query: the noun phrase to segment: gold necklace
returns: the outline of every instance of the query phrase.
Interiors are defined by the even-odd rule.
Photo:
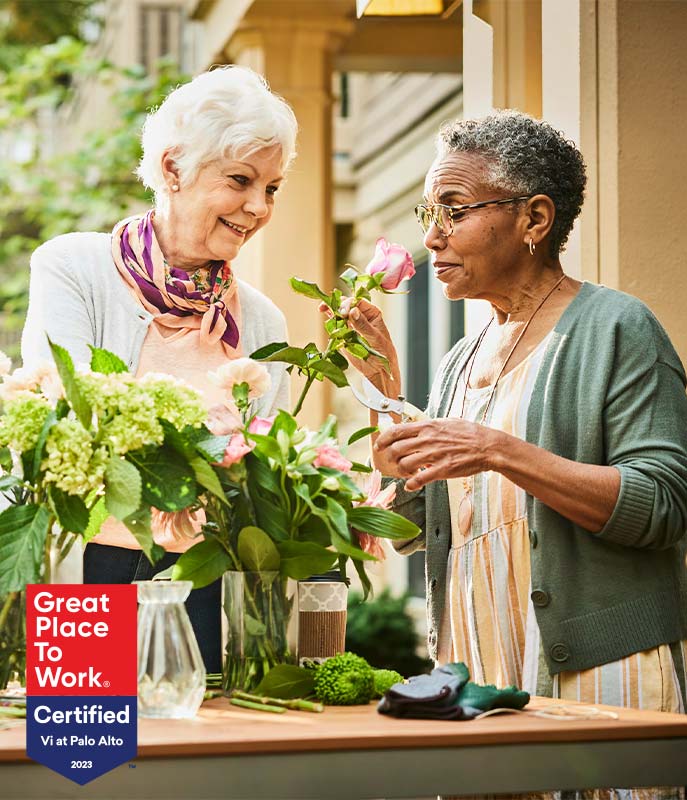
[[[529,317],[511,349],[502,364],[492,386],[479,424],[484,426],[489,408],[494,397],[498,383],[505,369],[534,317],[541,308],[566,277],[563,274],[546,294]],[[475,476],[462,476],[463,494],[458,507],[458,523],[461,534],[467,538],[471,528],[474,511],[474,505],[473,498]],[[465,376],[461,410],[459,418],[463,419],[468,388],[473,366],[479,349],[486,334],[494,318],[493,315],[480,334],[473,350],[465,364],[462,371]],[[448,409],[452,408],[461,375],[458,375]]]

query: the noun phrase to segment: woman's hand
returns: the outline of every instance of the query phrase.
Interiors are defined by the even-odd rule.
[[[388,466],[387,474],[408,479],[404,487],[409,491],[414,491],[433,481],[468,476],[490,469],[489,458],[493,430],[485,426],[459,419],[441,418],[414,423],[394,425],[378,436],[374,446],[375,454]]]
[[[375,386],[387,396],[396,397],[400,392],[401,381],[397,353],[380,309],[365,299],[360,299],[355,306],[351,308],[352,298],[344,298],[339,312],[347,321],[348,327],[360,334],[372,348],[387,358],[389,365],[388,370],[381,360],[372,355],[366,360],[354,357],[345,351],[341,351],[353,367],[372,382]],[[324,303],[319,310],[331,315]]]

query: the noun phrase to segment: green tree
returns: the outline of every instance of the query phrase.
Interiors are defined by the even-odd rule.
[[[22,61],[0,77],[0,147],[6,154],[0,161],[0,328],[6,335],[21,328],[26,310],[30,254],[40,243],[59,234],[75,230],[108,230],[133,207],[150,200],[132,173],[140,158],[140,132],[147,112],[159,104],[170,90],[187,79],[170,60],[159,62],[153,74],[146,74],[142,67],[116,68],[107,61],[90,59],[85,43],[63,36],[55,42],[26,50]],[[85,99],[79,88],[97,81],[107,85],[116,113],[112,121],[93,129],[77,141],[56,149],[50,139],[65,125],[57,116],[65,117],[71,103]],[[6,348],[14,357],[17,346]]]

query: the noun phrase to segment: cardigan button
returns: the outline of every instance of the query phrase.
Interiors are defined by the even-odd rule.
[[[534,550],[536,548],[538,544],[538,540],[537,536],[536,531],[535,531],[531,529],[528,532],[531,545],[531,546]]]
[[[437,579],[436,578],[432,578],[430,582],[430,589],[435,591],[437,583]]]
[[[436,538],[439,538],[441,533],[441,531],[440,527],[437,527],[435,530],[435,534]]]
[[[553,661],[560,663],[564,662],[568,660],[570,655],[568,648],[565,644],[561,643],[555,643],[550,649],[550,654]]]
[[[531,594],[531,599],[535,607],[543,608],[549,605],[550,601],[550,595],[546,591],[542,590],[534,590]]]

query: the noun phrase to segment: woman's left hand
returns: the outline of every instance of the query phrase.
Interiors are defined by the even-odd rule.
[[[490,469],[488,454],[493,430],[483,425],[458,419],[441,418],[413,423],[394,425],[379,435],[373,447],[388,461],[395,465],[397,475],[408,478],[404,487],[409,491],[414,491],[433,481],[468,476]]]

